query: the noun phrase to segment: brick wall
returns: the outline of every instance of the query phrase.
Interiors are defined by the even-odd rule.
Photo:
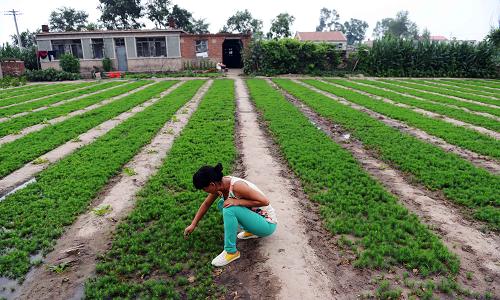
[[[2,71],[3,76],[19,76],[23,74],[24,74],[25,70],[24,62],[22,61],[3,61],[5,62],[0,62],[0,67]]]
[[[247,47],[250,41],[250,35],[224,34],[206,34],[198,35],[182,34],[180,38],[181,51],[181,55],[184,60],[191,60],[196,59],[196,52],[195,50],[196,40],[208,40],[208,59],[214,62],[223,62],[223,53],[222,49],[223,43],[226,38],[236,38],[241,39],[243,45],[243,49]]]

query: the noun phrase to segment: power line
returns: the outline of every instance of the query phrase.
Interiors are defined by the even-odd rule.
[[[15,26],[17,35],[18,45],[19,48],[22,48],[22,44],[21,37],[19,33],[16,16],[19,15],[21,15],[20,11],[18,11],[13,9],[9,11],[7,11],[3,14],[6,15],[12,15],[14,19]]]

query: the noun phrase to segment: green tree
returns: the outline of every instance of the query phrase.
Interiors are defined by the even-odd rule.
[[[366,31],[368,27],[368,23],[364,21],[357,19],[352,18],[348,21],[344,22],[342,30],[345,35],[347,39],[347,44],[352,45],[356,43],[360,43],[364,39]]]
[[[316,28],[317,33],[318,32],[327,31],[334,31],[341,30],[342,28],[342,24],[338,22],[340,17],[338,13],[335,9],[330,10],[324,7],[320,11],[320,15],[319,24]]]
[[[492,28],[489,33],[486,37],[486,40],[491,43],[497,48],[500,48],[500,28]]]
[[[174,5],[170,14],[169,15],[170,18],[172,18],[176,25],[176,27],[184,30],[188,32],[192,32],[193,23],[192,22],[193,16],[192,18],[192,13],[187,10],[182,8],[177,5]]]
[[[104,25],[108,29],[136,29],[145,26],[137,20],[142,17],[143,13],[143,8],[141,4],[141,0],[99,0],[100,3],[98,7],[101,11],[101,15],[100,19]]]
[[[31,33],[28,29],[20,34],[21,38],[22,47],[28,48],[31,47],[36,46],[36,34],[40,32],[40,30],[35,31]],[[13,34],[11,37],[12,41],[15,46],[19,46],[18,45],[17,35]]]
[[[95,22],[90,22],[88,23],[87,23],[84,29],[84,30],[88,31],[92,31],[99,30],[103,29],[103,25]]]
[[[262,21],[258,19],[254,19],[249,11],[246,9],[243,11],[238,11],[232,16],[228,19],[226,23],[221,30],[221,32],[234,33],[244,33],[251,32],[254,36],[254,38],[259,39],[263,37],[262,28]]]
[[[148,18],[154,23],[157,28],[167,28],[169,24],[169,19],[175,22],[176,27],[190,33],[208,33],[208,28],[209,24],[203,19],[194,19],[191,12],[176,5],[171,8],[171,2],[168,0],[151,0],[146,6]]]
[[[156,28],[167,28],[168,24],[168,17],[170,13],[170,6],[171,2],[168,0],[150,0],[146,6],[147,14],[148,19],[152,21],[155,24]]]
[[[430,34],[431,34],[429,30],[426,28],[424,28],[424,29],[421,36],[420,37],[421,40],[425,40],[430,41]]]
[[[293,23],[295,19],[295,17],[286,13],[280,13],[276,18],[272,20],[272,25],[271,23],[270,31],[266,34],[269,39],[274,39],[291,37],[292,33],[291,34],[290,28]]]
[[[67,7],[63,7],[51,12],[50,17],[50,21],[51,30],[56,31],[80,31],[85,28],[88,18],[88,14],[84,11],[78,11],[72,8]]]
[[[209,23],[207,23],[206,24],[205,19],[194,19],[193,21],[192,32],[190,33],[198,34],[202,34],[209,33],[208,26],[209,28]]]
[[[416,39],[418,36],[418,28],[415,22],[413,22],[408,18],[409,12],[407,11],[401,11],[397,13],[396,18],[385,18],[377,22],[373,34],[377,38],[381,38],[387,36],[392,36],[397,38],[412,39]]]
[[[33,70],[38,68],[38,63],[36,55],[36,47],[34,46],[25,48],[21,48],[10,45],[8,42],[0,46],[0,60],[5,59],[10,59],[15,58],[24,61],[26,69]]]

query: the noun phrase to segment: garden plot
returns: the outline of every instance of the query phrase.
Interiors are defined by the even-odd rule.
[[[213,81],[207,81],[197,93],[192,100],[179,109],[171,121],[167,122],[150,143],[146,146],[125,165],[122,172],[103,188],[99,195],[93,202],[91,208],[84,214],[80,216],[58,241],[54,249],[44,260],[44,267],[38,268],[31,273],[19,292],[19,299],[43,299],[47,298],[60,299],[80,298],[83,294],[83,285],[85,280],[94,273],[97,256],[107,250],[112,237],[112,232],[116,226],[117,222],[122,220],[133,208],[136,193],[158,169],[162,163],[175,138],[186,124],[190,116],[195,110],[202,97]],[[57,273],[50,270],[51,265],[70,263],[68,272]]]
[[[121,95],[125,95],[134,89],[139,88],[150,82],[146,81],[138,81],[121,86],[108,88],[88,95],[84,95],[74,99],[68,103],[57,103],[51,107],[46,107],[42,110],[38,110],[31,112],[15,115],[16,118],[10,119],[0,124],[0,145],[17,139],[31,132],[41,129],[46,125],[58,123],[70,117],[83,113],[87,111],[101,106],[114,100]]]
[[[446,104],[476,112],[489,114],[495,117],[500,117],[500,110],[494,106],[489,107],[481,103],[467,100],[461,101],[450,97],[445,95],[435,94],[420,90],[397,85],[392,83],[392,81],[370,80],[361,80],[361,82],[368,84],[373,85],[404,94],[418,97],[423,99]]]
[[[332,80],[325,80],[325,81],[334,83],[371,96],[376,99],[386,101],[390,103],[395,103],[403,107],[414,107],[413,110],[448,122],[454,124],[471,128],[479,132],[487,134],[500,140],[500,135],[496,132],[500,131],[500,119],[497,120],[483,116],[476,115],[462,110],[458,108],[450,107],[444,104],[421,100],[378,87],[365,84],[357,80]],[[457,121],[463,121],[459,124]],[[454,118],[451,119],[446,117]]]
[[[330,82],[250,79],[224,80],[198,80],[125,83],[52,107],[15,118],[19,135],[7,134],[14,140],[0,144],[0,189],[3,194],[34,177],[36,181],[6,197],[0,204],[0,277],[0,298],[17,299],[49,298],[53,299],[154,298],[172,299],[241,298],[326,298],[330,299],[436,297],[447,299],[485,299],[499,297],[499,193],[498,162],[485,132],[466,129],[471,125],[499,133],[493,105],[424,92],[428,100],[400,93],[419,90],[371,80],[356,81],[334,80]],[[193,188],[191,176],[201,165],[223,162],[225,172],[252,180],[269,195],[281,221],[275,234],[265,239],[239,242],[242,258],[225,268],[212,268],[209,261],[222,250],[222,216],[213,207],[187,241],[182,234],[206,194]],[[491,157],[481,156],[430,135],[470,132],[486,138],[462,137]],[[438,147],[461,152],[477,166]],[[480,113],[452,103],[488,110]],[[418,130],[424,141],[407,134]],[[387,92],[386,86],[396,87],[402,91]],[[14,280],[27,279],[19,286]],[[322,92],[308,84],[326,89]]]
[[[19,104],[26,102],[31,102],[51,97],[57,94],[63,94],[91,86],[98,82],[82,82],[84,83],[68,84],[56,85],[50,86],[52,85],[47,86],[46,88],[42,87],[40,89],[36,89],[29,93],[13,97],[0,101],[0,105],[1,107],[14,105]]]
[[[500,91],[496,91],[496,92],[492,89],[467,84],[462,81],[452,80],[422,80],[418,81],[416,80],[413,82],[429,85],[436,87],[442,87],[448,89],[456,90],[462,92],[475,94],[490,97],[496,99],[500,101]]]
[[[500,109],[498,101],[491,98],[477,95],[473,95],[466,93],[461,92],[437,87],[433,87],[423,84],[417,83],[421,81],[413,82],[406,81],[400,80],[382,80],[382,81],[396,85],[414,89],[426,92],[431,94],[438,95],[443,95],[449,98],[454,99],[465,102],[474,103],[480,105],[497,109]]]

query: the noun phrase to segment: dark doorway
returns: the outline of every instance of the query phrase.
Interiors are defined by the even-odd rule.
[[[242,45],[241,40],[237,39],[226,39],[223,43],[222,48],[223,46],[223,63],[229,68],[242,68],[242,60],[241,53]]]

